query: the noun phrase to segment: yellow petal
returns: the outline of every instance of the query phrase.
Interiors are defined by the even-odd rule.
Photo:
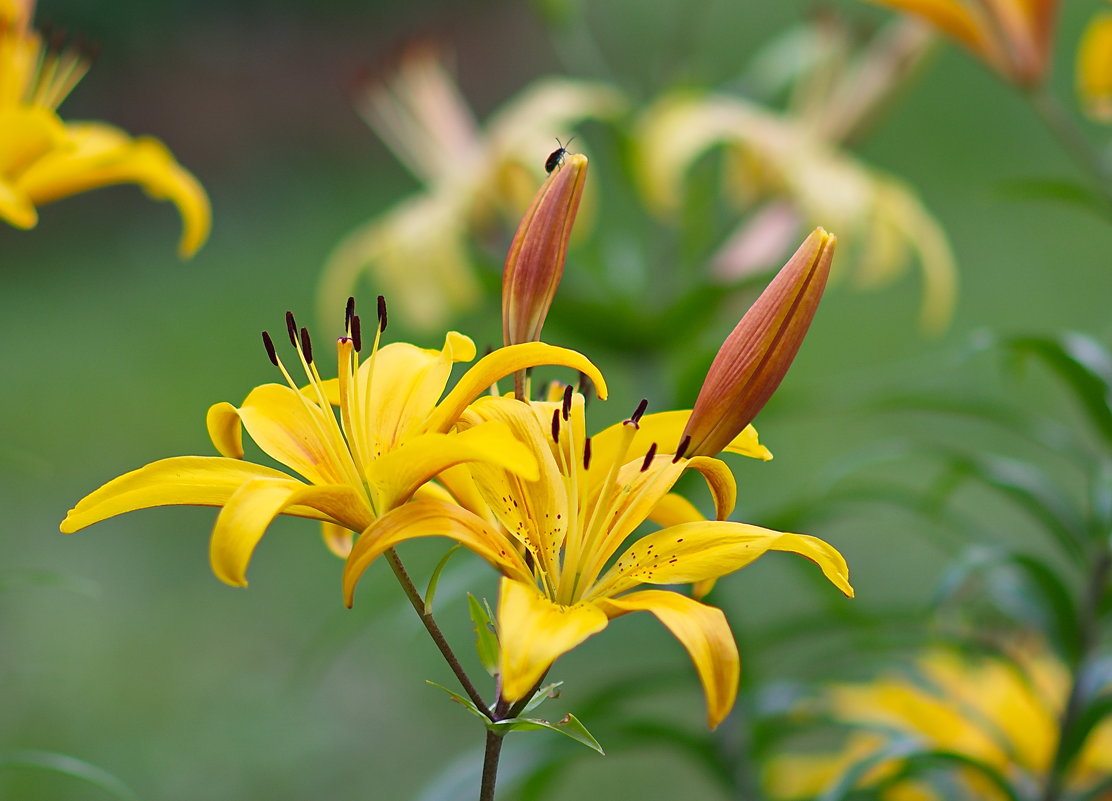
[[[369,468],[368,480],[378,492],[382,504],[379,511],[385,511],[403,503],[423,484],[447,468],[467,462],[483,462],[496,468],[511,471],[528,481],[537,479],[536,460],[530,450],[516,438],[505,424],[493,422],[474,427],[464,432],[449,434],[431,433],[418,436],[376,460]]]
[[[601,372],[583,355],[575,351],[538,342],[500,348],[485,356],[464,374],[453,389],[438,406],[428,422],[427,431],[447,431],[458,419],[466,407],[498,380],[514,372],[536,366],[549,365],[566,366],[586,374],[594,384],[597,395],[604,400],[607,395],[607,387]]]
[[[444,536],[454,539],[486,560],[503,573],[524,580],[530,580],[530,571],[505,536],[479,517],[455,505],[432,500],[415,500],[391,511],[376,520],[358,537],[345,565],[343,579],[343,590],[346,604],[351,607],[356,585],[367,567],[385,551],[406,540],[434,536]]]
[[[54,112],[48,109],[35,106],[19,106],[0,110],[0,176],[17,182],[27,169],[39,159],[54,150],[66,147],[66,127]]]
[[[1091,116],[1105,122],[1112,121],[1112,13],[1104,12],[1095,16],[1086,29],[1078,46],[1076,71],[1077,89],[1086,111]]]
[[[242,459],[244,455],[242,440],[242,426],[237,409],[231,403],[221,402],[211,406],[206,415],[206,425],[210,438],[218,452],[225,457],[237,459]]]
[[[357,486],[362,483],[354,471],[349,452],[331,410],[323,410],[313,402],[286,386],[275,384],[265,384],[253,389],[237,412],[248,433],[263,451],[276,460],[299,473],[314,484],[352,484]],[[228,409],[222,406],[219,415],[222,420]]]
[[[641,537],[624,553],[590,593],[590,597],[611,596],[643,583],[656,584],[690,583],[723,576],[744,567],[768,551],[784,551],[797,553],[815,562],[827,578],[851,598],[854,592],[848,581],[848,568],[841,554],[826,542],[811,536],[780,532],[742,523],[719,521],[708,521],[681,524]]]
[[[34,227],[38,221],[38,215],[34,205],[21,189],[0,178],[0,218],[15,227],[26,230]]]
[[[348,509],[361,507],[360,500],[351,487],[344,485],[319,487],[306,485],[291,478],[282,479],[261,478],[245,483],[228,499],[217,518],[210,544],[210,558],[213,571],[220,580],[233,586],[247,586],[245,574],[253,552],[273,519],[294,505],[327,510],[335,519],[350,520],[355,517]]]
[[[182,220],[182,234],[179,244],[179,253],[184,258],[192,256],[206,240],[210,229],[211,212],[207,195],[194,176],[179,165],[165,146],[157,140],[147,137],[132,139],[119,129],[99,123],[71,123],[66,126],[66,146],[58,148],[40,158],[23,173],[19,180],[20,187],[38,204],[102,186],[124,183],[137,183],[155,200],[168,200],[176,205]]]
[[[662,454],[675,453],[691,414],[691,410],[679,410],[642,415],[638,429],[627,451],[632,454],[644,454],[653,441],[658,444],[658,452]],[[592,461],[601,464],[609,464],[617,457],[615,450],[622,441],[622,422],[608,427],[592,438]],[[760,443],[756,430],[749,424],[724,447],[723,451],[748,456],[766,461],[772,459],[772,453]]]
[[[736,644],[725,615],[717,608],[705,605],[675,592],[659,590],[646,590],[615,598],[600,599],[596,604],[611,618],[633,611],[648,611],[655,615],[685,647],[694,663],[705,692],[709,727],[714,730],[731,710],[736,698],[740,669],[740,662]]]
[[[540,593],[531,582],[524,583],[507,578],[502,578],[497,616],[501,650],[500,669],[503,697],[510,702],[518,701],[529,693],[556,659],[605,627],[608,621],[606,614],[595,605],[582,603],[571,606],[557,605]]]
[[[707,518],[689,501],[676,493],[671,493],[660,500],[650,516],[650,520],[663,527],[673,526],[683,523],[703,521]],[[712,578],[692,583],[692,593],[695,598],[700,600],[712,590],[717,580]]]
[[[240,486],[255,479],[292,480],[289,476],[274,469],[239,460],[217,457],[195,457],[189,456],[160,460],[114,479],[81,500],[68,514],[61,526],[62,533],[72,533],[97,522],[125,512],[159,506],[176,505],[222,506]],[[310,517],[324,517],[321,513],[306,507],[289,513]]]
[[[354,543],[354,532],[347,528],[327,521],[321,521],[321,527],[322,539],[329,550],[341,559],[346,559],[349,555]]]

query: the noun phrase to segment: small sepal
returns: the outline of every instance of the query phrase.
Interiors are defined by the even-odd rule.
[[[580,721],[573,715],[569,713],[556,723],[541,719],[529,718],[515,718],[486,723],[487,730],[503,735],[511,731],[525,731],[548,730],[554,731],[564,735],[596,751],[601,755],[605,755],[603,748]]]

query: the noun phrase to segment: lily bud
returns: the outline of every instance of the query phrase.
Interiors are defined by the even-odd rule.
[[[502,301],[504,342],[506,346],[539,340],[542,327],[563,273],[569,235],[580,204],[589,159],[580,154],[567,154],[546,179],[523,217],[512,242],[504,265]]]
[[[817,227],[808,237],[756,301],[725,341],[711,365],[681,439],[684,456],[716,455],[751,422],[779,385],[795,357],[812,320],[828,278],[836,237]]]

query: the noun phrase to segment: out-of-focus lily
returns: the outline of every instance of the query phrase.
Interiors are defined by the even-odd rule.
[[[855,764],[874,758],[898,741],[926,750],[952,753],[993,769],[1024,798],[1023,790],[1042,786],[1052,763],[1058,740],[1059,723],[1070,681],[1064,666],[1044,650],[1014,655],[1014,661],[985,657],[972,659],[948,650],[933,650],[920,657],[915,674],[891,674],[867,683],[834,685],[823,692],[816,711],[853,729],[841,749],[833,753],[790,754],[773,758],[764,775],[768,796],[777,799],[817,798]],[[955,771],[945,773],[944,784],[933,785],[925,775],[901,776],[902,757],[894,755],[866,770],[857,786],[863,790],[884,786],[879,799],[913,798],[922,801],[941,801],[959,796],[995,801],[1009,797],[977,770],[955,763]],[[1079,793],[1077,797],[1108,798],[1107,794],[1088,796],[1084,792],[1112,774],[1112,721],[1106,720],[1093,728],[1073,763],[1064,786]]]
[[[132,138],[115,127],[95,122],[63,122],[56,110],[89,69],[88,59],[73,48],[47,47],[29,25],[34,3],[27,0],[3,0],[0,4],[0,219],[23,230],[36,226],[38,218],[37,206],[66,196],[112,184],[135,183],[153,198],[174,203],[182,217],[183,230],[178,249],[182,257],[190,257],[206,241],[210,225],[210,208],[206,194],[193,175],[181,167],[162,143],[150,137]]]
[[[921,19],[966,48],[1003,77],[1022,87],[1031,87],[1042,82],[1048,69],[1059,2],[1055,0],[868,0],[874,3],[905,12]]]
[[[512,372],[541,364],[566,365],[589,375],[602,395],[607,391],[600,372],[581,354],[539,342],[497,350],[481,359],[444,395],[453,364],[475,358],[475,346],[468,337],[450,331],[441,350],[422,349],[403,342],[379,347],[387,316],[380,297],[379,320],[368,355],[360,361],[363,340],[353,301],[348,302],[345,334],[337,342],[339,371],[336,379],[322,380],[308,333],[287,313],[288,334],[309,384],[300,388],[280,358],[269,335],[263,334],[267,352],[287,384],[265,384],[253,390],[239,408],[225,402],[212,406],[207,415],[208,432],[221,457],[180,457],[161,460],[115,479],[77,503],[60,527],[67,534],[117,514],[147,507],[184,504],[222,507],[213,530],[210,555],[215,574],[228,584],[243,586],[250,557],[269,524],[279,513],[321,520],[326,544],[341,556],[346,556],[354,533],[361,532],[381,516],[403,504],[443,470],[470,461],[488,461],[528,480],[537,474],[533,457],[503,423],[470,427],[466,432],[452,433],[464,408],[496,381]],[[304,481],[275,469],[243,460],[242,428],[273,459],[302,476]],[[339,406],[339,420],[331,407]]]
[[[902,22],[881,32],[862,53],[851,50],[843,28],[826,21],[795,32],[757,61],[754,78],[771,84],[769,91],[791,95],[784,112],[729,94],[677,92],[663,97],[642,116],[635,139],[640,154],[633,160],[649,207],[665,218],[679,212],[685,178],[699,159],[713,147],[725,147],[727,189],[739,205],[753,212],[728,238],[711,264],[716,280],[729,284],[778,263],[805,228],[820,223],[840,231],[853,246],[842,258],[851,268],[855,283],[867,287],[887,282],[902,272],[913,254],[922,268],[925,287],[920,320],[927,330],[939,330],[949,321],[955,288],[954,260],[945,234],[908,185],[858,162],[839,146],[857,137],[919,62],[930,40],[920,26]]]
[[[608,625],[609,620],[634,611],[650,611],[680,640],[691,656],[705,691],[709,726],[716,727],[735,703],[740,658],[723,612],[678,592],[641,587],[710,581],[744,567],[768,551],[790,551],[813,560],[839,589],[852,596],[845,561],[833,547],[818,538],[726,521],[735,503],[736,485],[727,465],[713,457],[721,450],[770,459],[747,420],[730,413],[735,403],[756,413],[747,400],[766,395],[763,388],[725,379],[721,362],[711,370],[710,390],[727,394],[720,404],[704,404],[702,411],[644,415],[645,401],[629,419],[587,438],[583,396],[568,386],[559,400],[524,402],[508,397],[481,397],[463,413],[459,427],[464,431],[498,422],[507,425],[536,458],[540,478],[529,481],[494,463],[469,465],[469,470],[495,521],[437,500],[418,500],[378,519],[354,545],[345,568],[344,591],[350,604],[359,578],[377,557],[404,540],[432,536],[452,537],[488,560],[503,574],[497,616],[501,650],[499,671],[502,697],[511,702],[527,697],[556,659]],[[759,349],[774,367],[771,371],[746,371],[754,382],[778,383],[796,347],[794,315],[810,320],[829,267],[833,238],[818,231],[786,269],[792,289],[774,288],[769,301],[780,305],[774,314],[759,312],[746,320],[755,342],[732,339],[722,348],[728,357]],[[693,507],[670,490],[688,468],[703,474],[714,498],[717,520],[709,521],[689,512]],[[665,527],[639,536],[635,533],[647,519]],[[707,420],[720,414],[721,426]]]
[[[493,222],[516,223],[544,172],[542,155],[550,151],[553,140],[583,119],[612,116],[624,106],[623,98],[613,87],[558,77],[537,80],[494,114],[481,129],[436,52],[428,46],[415,48],[403,58],[396,73],[385,80],[367,82],[356,101],[360,114],[425,187],[422,192],[351,232],[335,249],[326,267],[321,294],[325,310],[348,293],[362,274],[371,273],[417,328],[434,328],[450,315],[473,306],[480,294],[469,253],[471,235],[489,228]]]
[[[1089,115],[1104,122],[1112,121],[1112,11],[1102,11],[1095,15],[1084,32],[1078,48],[1076,75],[1078,92],[1084,108]]]

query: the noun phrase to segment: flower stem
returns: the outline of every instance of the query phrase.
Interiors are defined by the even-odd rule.
[[[504,734],[487,729],[483,770],[479,801],[494,801],[498,767]],[[499,697],[493,715],[494,720],[500,720],[513,716],[508,714],[508,704]]]
[[[1030,90],[1027,95],[1038,115],[1082,173],[1094,183],[1098,194],[1106,204],[1112,206],[1112,172],[1070,115],[1052,93],[1044,86],[1039,86]]]
[[[1080,647],[1078,659],[1073,671],[1069,693],[1059,724],[1058,741],[1047,780],[1040,797],[1041,801],[1058,801],[1066,778],[1066,772],[1073,755],[1067,753],[1072,731],[1082,713],[1082,694],[1086,676],[1098,641],[1099,629],[1098,611],[1112,572],[1112,555],[1103,545],[1094,565],[1079,610]]]
[[[467,695],[479,710],[492,720],[499,719],[489,709],[466,673],[443,633],[435,621],[431,612],[427,610],[421,596],[401,561],[395,549],[391,548],[385,554],[389,564],[411,604]],[[497,752],[494,757],[496,770]],[[490,748],[488,736],[488,753]],[[484,784],[486,772],[484,768]]]

